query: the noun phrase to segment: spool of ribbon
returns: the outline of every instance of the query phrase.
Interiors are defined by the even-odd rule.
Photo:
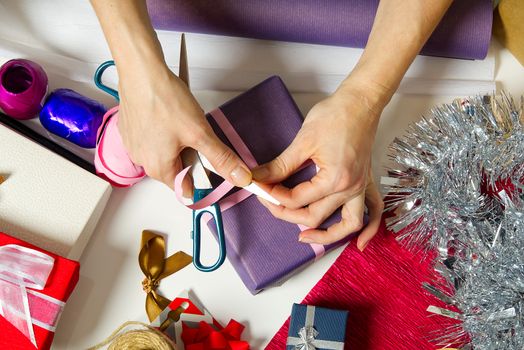
[[[41,123],[48,131],[65,139],[81,147],[88,148],[94,148],[96,144],[97,133],[107,109],[102,103],[82,95],[71,89],[55,89],[47,98],[42,109],[39,114]]]
[[[322,335],[314,328],[315,308],[314,306],[310,306],[308,305],[306,309],[306,317],[304,327],[301,328],[298,333],[298,337],[291,337],[291,336],[287,338],[287,345],[294,345],[296,350],[315,350],[318,348],[325,349],[340,350],[344,349],[344,342],[333,341],[318,339],[318,337]]]
[[[202,321],[199,323],[197,328],[192,328],[184,323],[182,323],[183,330],[181,336],[183,342],[186,350],[247,350],[250,348],[249,344],[245,341],[240,340],[241,335],[245,327],[241,324],[234,320],[231,320],[226,327],[218,330],[214,328],[206,322]]]
[[[252,193],[246,190],[242,189],[228,196],[224,196],[235,186],[225,180],[209,194],[199,201],[192,204],[186,204],[183,196],[182,183],[190,168],[188,167],[175,176],[175,182],[174,187],[176,196],[179,201],[191,209],[199,209],[204,208],[219,201],[221,211],[223,212],[250,197]],[[208,113],[215,121],[238,154],[248,167],[251,168],[258,166],[258,162],[233,126],[221,110],[218,108]],[[320,244],[312,243],[310,245],[315,255],[316,261],[325,254],[325,246]],[[302,232],[311,228],[303,225],[297,225]]]
[[[125,148],[120,134],[118,128],[118,105],[107,111],[103,118],[102,123],[97,133],[97,138],[94,164],[98,175],[106,179],[112,184],[119,187],[128,187],[137,183],[146,176],[145,172],[143,168],[134,164],[130,158]]]
[[[169,276],[187,266],[192,262],[192,257],[181,251],[175,253],[167,258],[165,258],[166,251],[165,242],[163,237],[150,231],[145,230],[142,232],[141,247],[138,259],[140,267],[145,277],[142,282],[142,286],[147,295],[145,304],[146,312],[150,321],[155,320],[162,311],[170,304],[170,300],[158,294],[156,291],[162,279]]]
[[[9,116],[16,119],[29,119],[34,117],[42,107],[42,104],[47,91],[48,83],[48,78],[43,68],[35,62],[24,59],[15,59],[7,62],[0,67],[0,108]]]
[[[18,245],[10,244],[0,247],[0,313],[3,317],[23,334],[37,347],[33,326],[35,325],[50,331],[55,332],[56,324],[65,304],[61,301],[36,291],[44,289],[54,265],[54,258],[42,252]]]

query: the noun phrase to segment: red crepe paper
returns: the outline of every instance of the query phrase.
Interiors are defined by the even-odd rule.
[[[49,277],[45,288],[40,292],[54,298],[66,302],[77,284],[79,277],[79,263],[62,257],[44,250],[40,248],[0,232],[0,246],[11,244],[15,244],[37,250],[53,257],[55,261],[53,269]],[[0,349],[21,350],[35,349],[34,345],[21,332],[0,316]],[[54,333],[34,325],[34,331],[39,350],[46,350],[50,349],[54,335]]]
[[[185,345],[185,350],[249,350],[249,345],[247,342],[240,340],[241,335],[245,327],[241,324],[234,320],[231,320],[226,327],[218,330],[214,328],[207,323],[203,321],[200,322],[197,328],[191,328],[186,323],[182,323],[183,329],[181,337]]]
[[[431,256],[423,261],[423,256],[414,254],[399,245],[393,234],[387,231],[382,223],[378,233],[363,253],[359,252],[354,242],[347,247],[333,265],[306,297],[303,302],[305,304],[349,311],[345,349],[358,350],[384,350],[388,349],[403,350],[425,350],[442,348],[431,341],[440,335],[436,333],[456,321],[441,317],[432,317],[426,310],[429,305],[444,307],[443,303],[425,291],[420,284],[424,282],[433,282],[437,278],[432,268]],[[289,324],[289,318],[265,349],[272,350],[280,350],[285,348]]]

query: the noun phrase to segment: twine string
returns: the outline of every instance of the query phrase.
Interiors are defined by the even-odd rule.
[[[119,327],[107,338],[98,344],[86,350],[98,350],[108,346],[107,350],[175,350],[174,344],[172,342],[167,336],[155,328],[144,323],[133,321],[127,321]],[[131,326],[140,327],[140,329],[133,329],[125,332],[124,329]]]

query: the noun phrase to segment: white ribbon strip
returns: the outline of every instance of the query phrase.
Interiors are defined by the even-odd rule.
[[[299,337],[293,337],[289,336],[287,339],[286,345],[294,345],[296,350],[316,350],[317,348],[337,350],[344,350],[344,343],[342,342],[323,340],[315,339],[319,334],[314,327],[315,307],[307,305],[306,310],[306,314],[305,323],[304,327],[300,329],[299,333]]]
[[[30,340],[37,347],[33,326],[33,323],[49,331],[54,331],[59,316],[64,306],[63,302],[38,292],[26,289],[30,288],[40,290],[44,289],[54,264],[54,258],[44,253],[20,245],[9,244],[0,247],[0,314]],[[39,309],[40,314],[32,317],[31,308]]]

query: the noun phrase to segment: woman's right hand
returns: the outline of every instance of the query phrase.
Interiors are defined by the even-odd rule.
[[[170,71],[167,66],[140,65],[141,68],[127,71],[119,66],[119,90],[121,101],[118,127],[124,144],[133,162],[143,167],[147,175],[164,183],[173,189],[175,175],[184,168],[179,154],[185,147],[191,147],[204,155],[223,178],[238,186],[248,185],[251,181],[251,173],[248,168],[236,154],[219,140],[208,123],[202,109],[183,81]],[[186,181],[184,185],[184,196],[191,194],[190,182]]]

